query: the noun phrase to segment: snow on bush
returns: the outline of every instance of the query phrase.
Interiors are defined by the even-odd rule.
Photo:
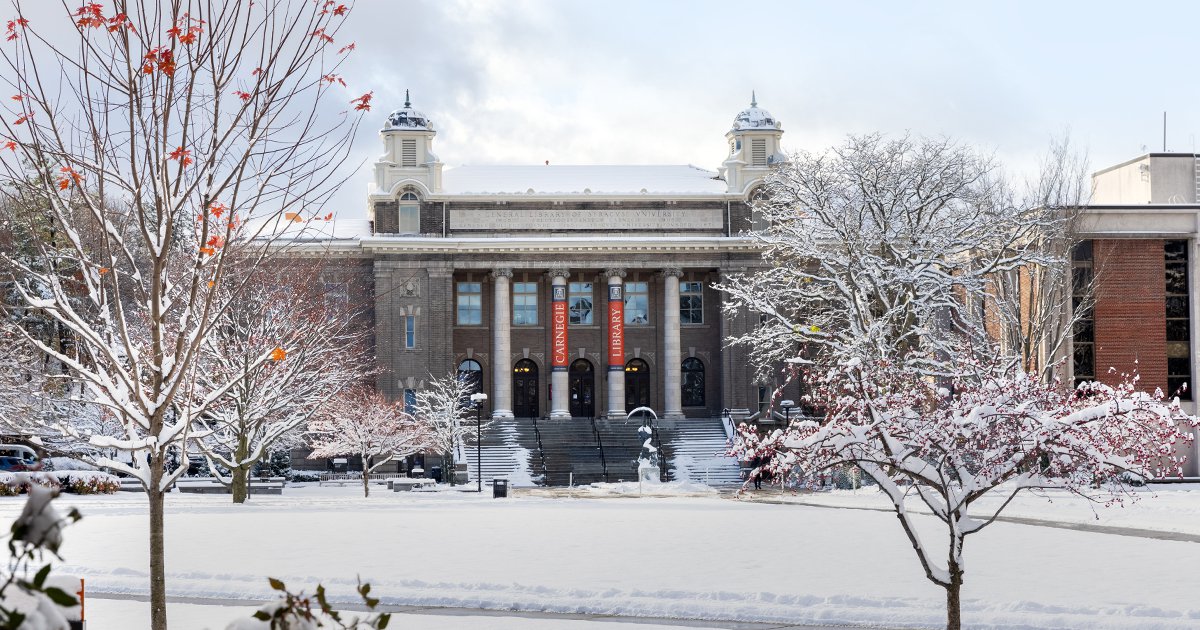
[[[39,473],[0,473],[0,496],[15,496],[28,492],[31,485],[55,489],[71,494],[113,494],[121,488],[117,476],[106,473],[94,471],[54,471]]]

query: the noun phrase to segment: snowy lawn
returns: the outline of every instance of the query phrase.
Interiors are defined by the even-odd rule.
[[[736,620],[838,623],[934,628],[944,625],[944,592],[926,581],[894,515],[881,512],[763,504],[700,496],[674,497],[559,498],[520,496],[502,500],[462,493],[388,493],[379,488],[366,500],[359,488],[288,487],[282,497],[255,496],[245,506],[233,506],[226,495],[169,495],[166,521],[168,590],[173,597],[270,598],[266,575],[282,578],[292,589],[324,583],[347,602],[357,574],[387,603]],[[1200,628],[1200,612],[1189,578],[1200,564],[1200,544],[999,523],[968,542],[964,621],[971,628]],[[64,496],[61,503],[79,506],[85,519],[67,531],[62,571],[83,575],[92,593],[147,593],[146,505],[142,495],[124,493],[113,496]],[[1145,526],[1162,513],[1166,529],[1178,528],[1200,508],[1200,491],[1180,487],[1127,509]],[[1063,501],[1032,500],[1020,503],[1022,514],[1057,520],[1081,512]],[[875,502],[874,493],[814,495],[830,501]],[[0,499],[0,515],[11,519],[19,512],[23,498]]]

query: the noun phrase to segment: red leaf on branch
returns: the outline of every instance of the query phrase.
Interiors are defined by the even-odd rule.
[[[23,115],[19,117],[14,121],[14,125],[21,125],[25,123],[28,119],[32,117],[32,113],[27,115]]]
[[[276,362],[284,360],[287,356],[287,351],[280,347],[276,347],[271,353],[270,357],[272,361],[276,361]]]
[[[348,8],[344,5],[338,5],[333,11],[334,16],[343,16],[348,12]]]
[[[370,111],[371,107],[370,102],[373,96],[373,91],[372,91],[350,101],[353,104],[355,104],[355,110]]]
[[[262,73],[262,71],[263,71],[261,67],[256,67],[251,73],[252,76],[256,76]]]
[[[23,29],[27,27],[28,23],[28,20],[22,17],[6,21],[6,32],[7,34],[6,41],[12,41],[18,39],[19,36],[16,30],[19,27]]]
[[[334,74],[323,75],[322,80],[329,82],[331,84],[335,83],[339,83],[343,86],[346,86],[346,82],[340,77]]]
[[[238,90],[233,92],[234,95],[238,97],[245,102],[250,100],[251,94],[247,92]]]
[[[328,213],[323,219],[323,220],[328,221],[332,220],[333,216],[333,213]]]
[[[73,183],[77,185],[81,184],[83,177],[71,167],[61,167],[60,170],[64,175],[58,180],[58,188],[61,190],[65,190]]]
[[[355,50],[356,46],[355,43],[352,42],[338,50],[338,54],[343,54]]]
[[[318,28],[311,33],[311,36],[319,38],[323,40],[327,43],[333,43],[334,40],[333,37],[325,33],[325,28]]]
[[[201,247],[199,250],[201,254],[207,255],[211,256],[215,254],[215,249],[210,247]]]
[[[98,271],[100,276],[102,276],[106,274],[110,271],[110,269],[106,267],[100,267]]]
[[[206,242],[206,246],[214,249],[223,247],[225,241],[223,237],[217,236],[213,236]]]
[[[25,98],[24,95],[18,94],[13,96],[12,95],[11,99],[19,102],[23,100]]]
[[[182,147],[178,147],[169,154],[168,158],[174,160],[178,160],[185,166],[192,164],[193,160],[190,156],[190,151]]]
[[[225,204],[218,202],[212,202],[209,207],[209,211],[211,212],[214,217],[219,219],[222,215],[227,209],[227,207]]]
[[[18,144],[14,141],[10,140],[4,143],[3,148],[11,150],[15,152]]]

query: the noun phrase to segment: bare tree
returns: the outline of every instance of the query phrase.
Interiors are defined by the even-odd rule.
[[[197,391],[203,398],[209,391],[226,391],[209,405],[201,424],[208,434],[198,442],[216,475],[218,467],[228,470],[234,503],[244,503],[248,494],[248,479],[252,468],[290,435],[302,433],[305,423],[321,410],[322,406],[345,388],[363,384],[371,372],[371,358],[365,348],[369,331],[353,319],[349,304],[323,296],[313,282],[320,268],[309,265],[276,265],[272,275],[263,275],[244,286],[241,297],[224,310],[212,332],[203,340],[201,364],[197,372]],[[276,281],[281,276],[303,279]],[[268,362],[259,361],[264,354],[272,357]]]
[[[415,419],[425,427],[430,435],[430,447],[441,455],[445,464],[445,473],[453,485],[456,460],[455,454],[466,439],[488,425],[484,422],[480,427],[472,426],[466,422],[473,413],[474,407],[469,397],[475,392],[475,382],[455,372],[451,372],[445,376],[431,379],[415,393],[415,404],[412,410]]]
[[[163,494],[184,468],[167,474],[168,451],[186,449],[195,423],[226,388],[213,388],[204,399],[194,396],[194,375],[203,341],[240,291],[226,282],[229,260],[251,268],[269,252],[269,234],[277,225],[310,222],[338,183],[332,176],[344,159],[358,116],[369,107],[370,93],[351,100],[336,72],[352,46],[334,42],[348,8],[328,1],[242,0],[214,3],[197,0],[117,0],[111,10],[98,3],[64,7],[60,24],[39,24],[26,18],[14,1],[0,55],[4,79],[16,97],[6,100],[0,123],[5,194],[45,199],[44,227],[54,238],[37,240],[33,259],[0,254],[23,305],[45,313],[69,331],[74,345],[65,349],[32,339],[85,385],[93,403],[113,413],[125,433],[120,439],[91,438],[92,445],[130,452],[133,462],[105,459],[104,464],[140,479],[149,503],[151,620],[154,630],[166,629]],[[345,114],[327,123],[322,104],[340,102]],[[255,363],[271,361],[269,352]]]
[[[419,452],[429,447],[431,436],[426,426],[404,413],[402,402],[389,402],[385,395],[372,388],[363,387],[345,391],[325,406],[319,418],[309,421],[308,439],[313,448],[309,458],[324,458],[348,455],[360,456],[364,497],[369,496],[369,473],[397,458]]]

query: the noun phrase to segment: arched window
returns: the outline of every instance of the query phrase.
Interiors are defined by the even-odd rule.
[[[420,234],[420,200],[417,195],[411,192],[406,192],[400,197],[399,206],[399,222],[398,233],[403,234]]]
[[[697,358],[691,357],[682,361],[682,405],[686,407],[700,407],[705,406],[705,369],[703,363]]]
[[[458,366],[457,370],[458,378],[470,384],[469,390],[469,394],[480,393],[483,391],[482,380],[482,369],[480,364],[476,360],[468,359],[461,362]]]

